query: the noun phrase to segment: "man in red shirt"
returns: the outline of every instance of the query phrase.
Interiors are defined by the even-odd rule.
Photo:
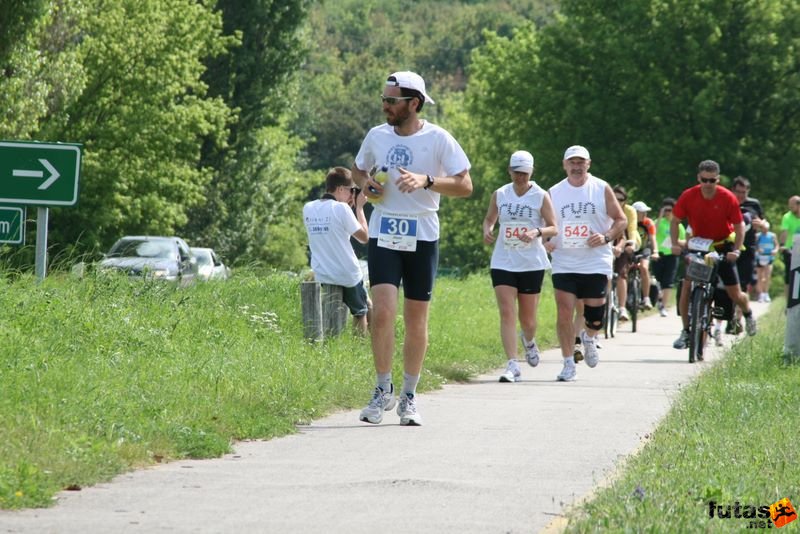
[[[756,323],[749,306],[749,300],[746,294],[741,291],[736,265],[744,239],[745,227],[737,198],[731,191],[719,185],[720,168],[716,161],[706,160],[699,164],[697,177],[699,184],[683,191],[674,208],[670,229],[673,254],[681,254],[681,248],[678,244],[679,229],[678,225],[682,219],[688,219],[692,237],[710,239],[715,242],[725,242],[734,233],[733,244],[723,243],[717,247],[717,252],[724,255],[724,261],[720,263],[718,274],[731,300],[741,308],[745,320],[747,333],[751,336],[756,334]],[[690,283],[689,279],[684,279],[679,300],[679,307],[683,325],[683,329],[680,336],[672,345],[678,349],[685,349],[688,345],[688,304]]]

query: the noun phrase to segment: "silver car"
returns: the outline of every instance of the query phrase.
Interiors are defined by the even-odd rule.
[[[123,271],[132,276],[147,277],[178,282],[185,285],[193,281],[197,273],[197,259],[193,256],[187,243],[179,237],[151,236],[125,236],[117,241],[111,248],[100,263],[100,269],[107,270],[113,269]]]
[[[191,247],[191,252],[197,260],[198,279],[206,281],[211,280],[225,280],[229,278],[231,273],[230,268],[225,265],[213,249],[201,247]]]

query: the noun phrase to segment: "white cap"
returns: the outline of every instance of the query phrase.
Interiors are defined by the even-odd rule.
[[[390,75],[386,82],[386,86],[391,86],[415,90],[421,93],[426,103],[435,104],[434,100],[426,93],[425,83],[422,77],[414,72],[406,71],[399,71]]]
[[[632,204],[632,207],[638,212],[645,212],[650,211],[651,208],[646,205],[645,203],[641,201],[637,201]]]
[[[584,147],[579,145],[575,145],[570,147],[565,151],[563,160],[567,160],[574,157],[578,157],[587,160],[591,160],[588,150]]]
[[[513,153],[510,158],[509,167],[512,171],[532,173],[534,165],[534,158],[528,151],[520,150]]]

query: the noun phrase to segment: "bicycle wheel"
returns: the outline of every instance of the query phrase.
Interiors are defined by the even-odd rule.
[[[703,346],[705,325],[704,314],[706,305],[705,298],[705,293],[702,287],[696,287],[692,290],[689,311],[689,363],[693,363],[697,360],[702,358],[702,352]]]
[[[605,312],[605,320],[604,333],[606,339],[615,337],[617,319],[618,321],[618,303],[615,282],[616,284],[616,277],[612,281],[611,287],[606,299]]]
[[[629,295],[628,295],[630,319],[632,327],[632,332],[637,332],[637,322],[639,306],[639,302],[641,301],[641,280],[638,272],[630,274],[629,287]]]

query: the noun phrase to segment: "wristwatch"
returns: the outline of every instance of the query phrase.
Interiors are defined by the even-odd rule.
[[[429,174],[427,175],[426,176],[427,180],[427,184],[424,187],[426,190],[430,188],[434,185],[434,177],[433,179],[432,175]]]
[[[612,238],[606,234],[604,234],[604,238],[606,243],[610,243],[612,240]]]

